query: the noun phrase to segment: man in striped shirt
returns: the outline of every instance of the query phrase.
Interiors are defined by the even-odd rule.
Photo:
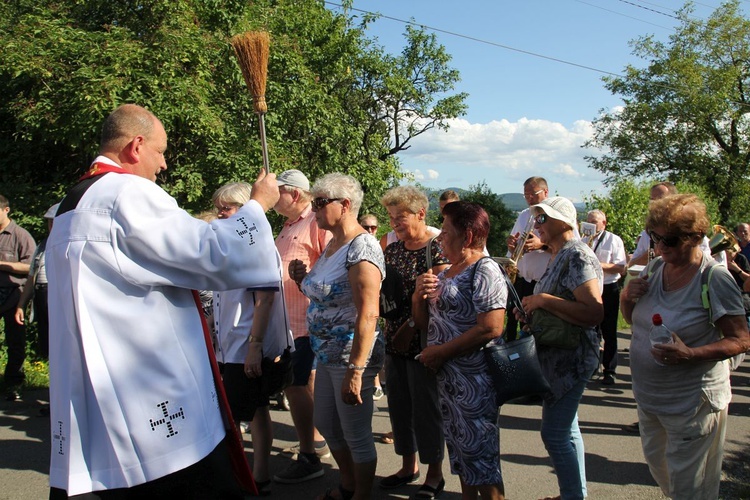
[[[299,291],[297,284],[288,276],[288,265],[292,260],[299,259],[310,269],[321,255],[332,236],[329,232],[319,228],[311,208],[310,182],[300,170],[293,169],[282,172],[277,178],[280,197],[273,210],[287,218],[275,241],[281,258],[284,275],[284,294],[290,324],[295,341],[295,351],[293,355],[294,382],[285,391],[300,442],[299,446],[286,450],[298,459],[286,469],[273,477],[275,481],[285,483],[298,483],[322,476],[324,471],[320,461],[321,457],[331,456],[324,439],[313,425],[313,385],[315,369],[315,358],[311,348],[306,323],[306,312],[310,301]]]

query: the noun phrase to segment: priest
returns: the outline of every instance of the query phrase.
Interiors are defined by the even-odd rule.
[[[206,224],[179,208],[175,200],[154,182],[166,167],[167,134],[156,116],[138,105],[126,104],[113,111],[103,123],[99,155],[60,205],[46,248],[50,318],[51,498],[243,498],[243,490],[253,492],[254,488],[241,447],[232,456],[231,449],[237,442],[222,413],[223,394],[215,379],[205,335],[205,323],[194,298],[193,289],[226,290],[279,283],[279,272],[271,228],[264,214],[279,198],[275,175],[261,172],[252,189],[252,199],[231,218]]]

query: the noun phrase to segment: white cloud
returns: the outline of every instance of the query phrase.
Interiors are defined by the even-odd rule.
[[[565,196],[579,198],[582,193],[587,194],[605,189],[601,182],[603,175],[589,168],[583,156],[597,152],[584,149],[583,144],[592,136],[593,128],[590,121],[578,120],[569,126],[546,120],[522,118],[513,123],[505,119],[491,121],[487,123],[472,123],[464,119],[449,120],[450,127],[447,132],[433,129],[413,139],[411,148],[399,154],[406,169],[413,172],[416,180],[435,188],[450,187],[466,188],[485,179],[491,188],[498,192],[520,192],[522,181],[532,175],[541,175],[547,178],[552,191]]]

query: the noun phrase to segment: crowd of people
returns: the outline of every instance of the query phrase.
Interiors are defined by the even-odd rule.
[[[300,483],[324,475],[321,459],[332,455],[340,471],[340,485],[319,494],[318,500],[371,498],[378,459],[372,433],[373,401],[387,391],[393,446],[402,464],[376,487],[392,490],[420,480],[420,462],[428,468],[414,499],[437,499],[445,487],[443,464],[446,447],[451,474],[459,476],[463,498],[503,499],[505,490],[501,468],[498,410],[482,347],[535,333],[539,365],[551,388],[543,397],[540,435],[553,465],[560,491],[547,498],[581,499],[587,496],[584,442],[578,424],[578,407],[587,384],[601,365],[604,386],[617,382],[617,314],[632,324],[631,366],[643,455],[656,482],[669,498],[711,499],[718,495],[732,369],[750,347],[750,225],[736,228],[741,251],[714,256],[707,242],[708,219],[704,202],[663,182],[653,186],[647,220],[634,255],[628,260],[622,240],[607,230],[607,215],[596,209],[585,215],[591,231],[581,238],[576,208],[567,198],[552,196],[544,177],[530,177],[523,185],[528,208],[520,213],[507,242],[511,264],[517,268],[516,285],[508,285],[506,270],[486,255],[490,218],[483,208],[446,191],[441,198],[442,229],[427,226],[429,200],[416,186],[394,186],[380,199],[392,230],[378,241],[378,218],[359,214],[364,195],[360,182],[348,175],[332,172],[311,183],[302,171],[261,172],[253,184],[229,183],[213,193],[213,212],[202,218],[190,216],[154,181],[166,166],[167,135],[160,120],[141,106],[123,104],[105,119],[98,158],[62,201],[49,209],[50,235],[37,249],[32,237],[9,218],[9,201],[0,195],[0,298],[9,355],[5,373],[8,401],[22,397],[26,305],[32,301],[40,326],[38,354],[49,355],[51,432],[50,498],[234,498],[272,494],[272,483]],[[286,469],[272,472],[268,463],[274,434],[268,404],[279,387],[286,393],[299,444],[286,450],[294,459]],[[543,315],[573,340],[564,345],[533,329]],[[654,344],[648,336],[655,313],[671,328],[671,340]],[[286,219],[276,238],[265,214],[272,208]],[[247,427],[253,443],[252,469],[245,455],[241,436]],[[627,269],[643,269],[620,290]]]

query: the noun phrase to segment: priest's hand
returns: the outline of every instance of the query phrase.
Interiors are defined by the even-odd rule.
[[[266,173],[265,169],[262,169],[258,177],[252,187],[251,199],[252,199],[259,203],[265,212],[273,208],[278,201],[280,195],[278,186],[276,182],[276,175],[272,173]]]
[[[262,359],[262,342],[251,342],[248,347],[248,351],[245,358],[244,367],[245,375],[249,378],[256,378],[262,375],[261,363]]]

